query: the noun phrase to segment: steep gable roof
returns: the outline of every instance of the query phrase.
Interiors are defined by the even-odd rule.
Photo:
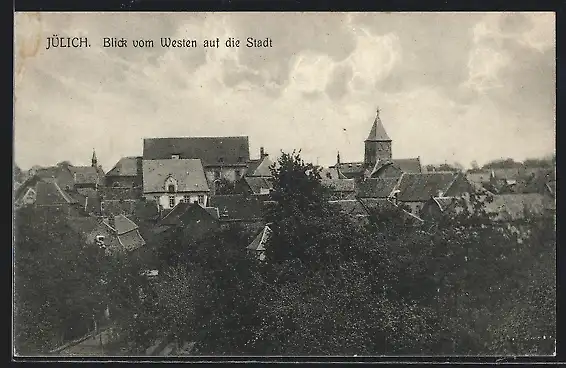
[[[358,183],[357,188],[357,196],[361,198],[385,198],[389,197],[395,188],[399,181],[399,177],[387,177],[383,178],[373,178],[367,179]]]
[[[121,235],[132,231],[138,229],[138,226],[132,221],[128,218],[122,214],[121,214],[114,217],[114,222],[113,227],[116,231],[118,235]]]
[[[273,189],[273,184],[271,180],[267,178],[263,177],[245,177],[241,180],[244,180],[254,194],[262,194],[262,189],[265,189],[269,190]]]
[[[246,165],[249,161],[250,157],[249,152],[249,143],[247,135],[239,137],[190,137],[168,138],[150,138],[144,139],[143,156],[143,160],[157,160],[170,159],[172,155],[176,154],[180,155],[179,159],[200,159],[204,166]]]
[[[270,166],[274,164],[269,158],[269,156],[266,156],[261,159],[257,160],[250,160],[247,171],[246,176],[253,177],[271,177]]]
[[[345,214],[349,216],[354,218],[367,217],[368,213],[366,208],[359,200],[355,199],[353,200],[342,200],[330,201],[328,202],[330,206],[336,208]]]
[[[115,165],[105,176],[118,176],[123,177],[142,176],[142,157],[128,156],[130,157],[122,157]]]
[[[458,174],[451,172],[436,172],[434,173],[417,174],[409,173],[404,173],[401,177],[398,184],[394,190],[399,190],[397,198],[398,200],[408,202],[426,202],[434,196],[438,196],[439,192],[446,193],[454,181]]]
[[[68,204],[77,203],[78,201],[62,190],[55,179],[41,179],[36,184],[36,198],[35,205],[49,205]]]
[[[168,177],[174,178],[177,183],[177,192],[198,192],[209,191],[203,167],[200,160],[196,159],[165,159],[161,160],[143,160],[143,187],[144,193],[159,193],[166,192],[165,183]]]

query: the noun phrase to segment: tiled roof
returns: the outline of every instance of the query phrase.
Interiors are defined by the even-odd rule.
[[[125,216],[123,215],[118,215],[114,217],[114,222],[113,227],[116,231],[118,235],[124,234],[132,231],[137,229],[138,227],[135,223]]]
[[[74,184],[74,178],[68,166],[55,166],[51,167],[41,168],[34,170],[37,176],[42,179],[46,179],[47,178],[52,179],[54,178],[62,189],[72,188]]]
[[[246,176],[263,177],[271,177],[270,167],[273,163],[269,158],[269,156],[265,156],[263,159],[255,160],[251,160],[248,166],[248,170],[247,171]]]
[[[457,174],[452,172],[434,172],[436,173],[414,174],[410,174],[404,173],[401,178],[395,190],[399,190],[398,199],[399,201],[410,202],[423,202],[428,200],[435,196],[439,196],[439,192],[446,193],[457,176]]]
[[[119,234],[118,237],[119,240],[124,249],[128,251],[134,250],[144,245],[145,245],[145,240],[141,236],[137,230],[134,230],[123,234]]]
[[[249,161],[250,157],[249,152],[249,143],[247,135],[240,137],[191,137],[169,138],[152,138],[144,139],[143,156],[143,160],[153,160],[170,159],[172,155],[179,154],[181,159],[200,159],[204,166],[246,165]]]
[[[254,194],[262,194],[262,189],[266,189],[270,190],[274,188],[273,187],[272,181],[267,178],[263,177],[244,177],[243,179],[247,184]]]
[[[398,182],[400,178],[392,177],[393,178],[386,177],[388,178],[383,178],[367,179],[358,183],[357,192],[358,197],[365,198],[387,198],[391,194]]]
[[[209,197],[209,206],[214,207],[218,209],[219,217],[220,221],[254,221],[262,219],[263,209],[263,201],[253,196],[235,195],[218,195]]]
[[[393,165],[400,169],[402,172],[407,173],[422,173],[422,169],[420,161],[420,158],[407,158],[403,159],[393,159]]]
[[[203,192],[209,190],[201,161],[197,159],[165,159],[161,160],[143,160],[143,185],[144,193],[158,193],[167,192],[167,188],[165,188],[165,183],[168,177],[174,178],[177,182],[177,192]]]
[[[321,178],[321,184],[328,187],[332,190],[336,192],[355,192],[355,179],[331,179]]]
[[[57,183],[55,179],[44,179],[36,182],[36,205],[55,205],[62,204],[77,203],[77,200],[73,198],[63,191]]]
[[[159,225],[176,225],[180,224],[180,218],[191,206],[192,208],[193,203],[180,202],[160,220]]]
[[[122,176],[120,177],[129,176],[127,177],[136,176],[142,176],[142,157],[122,157],[116,164],[105,176]]]
[[[219,215],[218,208],[212,207],[204,207],[204,208],[213,218],[218,219],[219,219]]]

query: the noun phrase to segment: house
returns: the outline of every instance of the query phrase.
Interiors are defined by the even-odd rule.
[[[220,227],[219,222],[218,208],[203,207],[196,203],[189,203],[181,202],[174,207],[170,212],[159,221],[158,227],[176,228],[181,227],[183,231],[184,238],[198,239],[210,232],[216,230]]]
[[[246,248],[250,253],[260,261],[264,261],[266,258],[266,249],[271,238],[272,232],[271,228],[266,224],[261,231],[257,235],[254,239]]]
[[[91,245],[95,245],[105,249],[110,253],[119,252],[131,252],[145,245],[145,241],[139,233],[138,226],[132,221],[124,215],[119,215],[103,219],[91,217],[70,217],[67,222],[71,228],[83,236],[87,244]]]
[[[248,136],[242,136],[240,137],[190,137],[168,138],[150,138],[144,139],[143,154],[143,160],[197,159],[201,161],[208,182],[211,187],[216,179],[225,178],[231,181],[235,181],[242,177],[246,172],[250,161]]]
[[[463,174],[454,172],[436,172],[423,174],[403,173],[392,194],[393,200],[408,206],[413,214],[418,216],[425,203],[429,201],[432,197],[453,196],[461,195],[465,193],[470,193],[473,189]]]
[[[338,170],[341,174],[350,179],[355,178],[380,177],[398,177],[402,173],[421,173],[422,169],[420,161],[420,158],[396,159],[392,159],[392,140],[387,133],[380,118],[380,112],[378,108],[376,116],[369,134],[364,143],[364,162],[348,162],[342,163],[338,154],[336,165],[332,167]]]
[[[262,177],[260,176],[252,177],[245,176],[236,182],[235,187],[236,193],[241,194],[245,194],[252,195],[250,194],[261,195],[268,195],[272,191],[273,187],[273,183],[270,177]]]
[[[264,199],[260,196],[230,195],[216,195],[210,197],[209,206],[217,209],[221,226],[235,223],[244,225],[248,227],[255,228],[259,226],[263,226],[264,204]]]
[[[209,192],[209,188],[200,159],[161,159],[147,160],[143,159],[143,194],[146,200],[154,200],[161,208],[168,209],[174,208],[180,202],[197,202],[204,207],[208,200]]]
[[[106,173],[106,186],[111,187],[118,187],[141,188],[143,183],[142,156],[130,156],[128,157],[122,157],[108,173]]]
[[[268,178],[272,176],[270,168],[274,163],[269,159],[269,155],[265,153],[264,149],[262,146],[260,149],[260,155],[259,159],[255,160],[250,160],[248,166],[247,170],[245,175],[249,177],[264,177]]]
[[[354,199],[356,192],[356,186],[355,179],[326,179],[321,179],[321,184],[331,190],[331,199],[335,200],[346,199]]]

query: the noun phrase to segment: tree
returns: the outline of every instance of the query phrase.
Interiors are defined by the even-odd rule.
[[[16,351],[20,354],[42,354],[71,339],[79,337],[92,327],[93,317],[97,318],[102,315],[103,310],[100,267],[102,254],[98,248],[86,246],[81,238],[67,227],[65,219],[53,213],[41,211],[33,208],[22,208],[16,214],[16,234],[14,262],[15,284],[14,296],[15,300],[15,341]]]

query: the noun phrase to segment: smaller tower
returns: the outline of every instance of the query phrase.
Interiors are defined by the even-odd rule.
[[[365,142],[365,148],[364,162],[367,168],[373,168],[378,161],[390,161],[392,158],[392,141],[386,132],[380,117],[379,107],[376,111],[376,117],[373,123],[372,128]]]
[[[93,148],[93,153],[91,161],[91,166],[96,168],[97,166],[97,159],[96,154],[94,149]]]
[[[337,166],[339,166],[341,162],[340,159],[340,154],[338,150],[337,155],[337,162],[336,160]]]

